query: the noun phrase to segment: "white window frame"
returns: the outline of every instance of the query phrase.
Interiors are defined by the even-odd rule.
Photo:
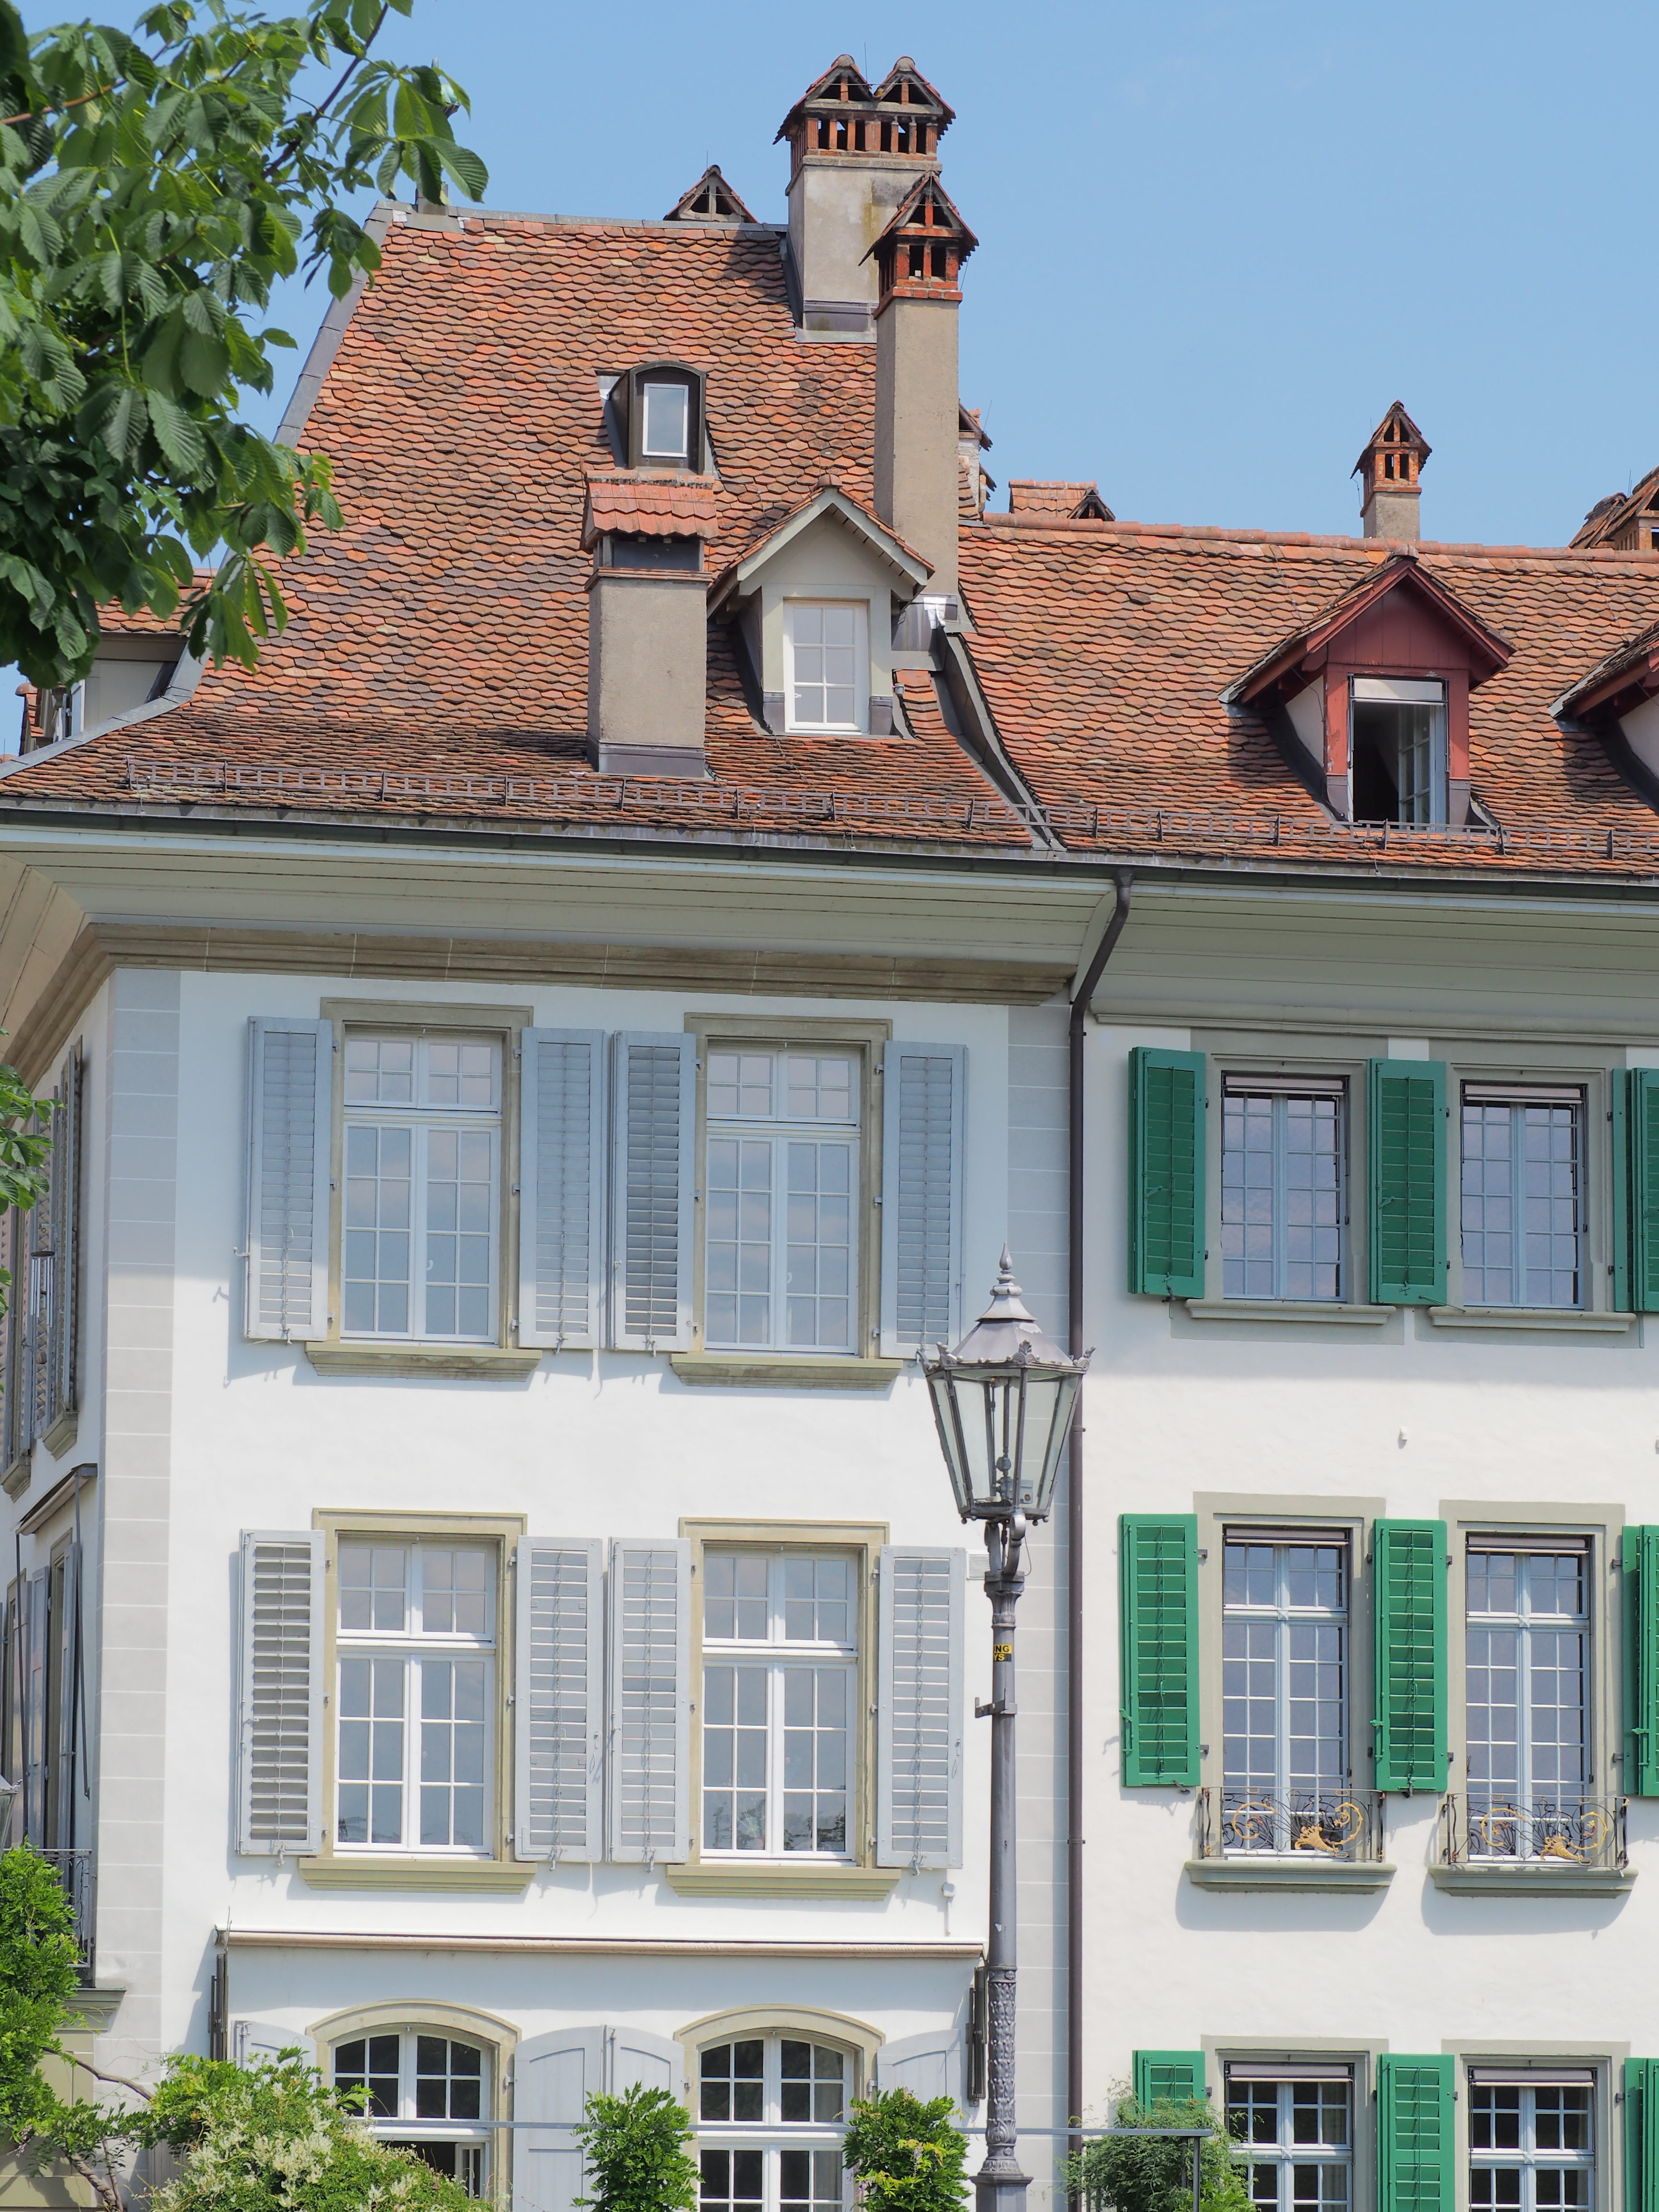
[[[818,596],[794,595],[783,601],[783,623],[786,732],[809,735],[868,734],[869,726],[870,673],[870,610],[867,599],[825,595]],[[854,710],[853,720],[844,722],[814,721],[799,717],[796,709],[795,628],[797,611],[810,609],[852,612],[854,620]]]
[[[848,1865],[859,1860],[861,1722],[860,1702],[860,1555],[834,1546],[793,1546],[765,1551],[733,1544],[708,1543],[703,1548],[701,1606],[703,1626],[699,1711],[702,1732],[700,1765],[703,1796],[698,1820],[702,1859],[722,1865],[786,1864]],[[785,1756],[784,1676],[792,1667],[842,1670],[845,1680],[845,1841],[840,1851],[787,1850],[783,1844],[783,1812]],[[767,1680],[766,1850],[710,1845],[707,1808],[710,1794],[723,1794],[730,1785],[710,1784],[708,1731],[710,1727],[708,1677],[711,1666],[765,1673]],[[787,1565],[793,1560],[830,1559],[845,1561],[850,1637],[843,1643],[786,1638],[784,1610]],[[708,1629],[711,1560],[719,1556],[764,1562],[768,1583],[768,1633],[765,1638],[711,1637]]]
[[[808,1358],[855,1356],[866,1350],[861,1224],[866,1209],[863,1193],[867,1109],[865,1080],[866,1054],[858,1043],[709,1040],[704,1043],[705,1095],[702,1186],[703,1190],[702,1322],[704,1348],[711,1351],[784,1352]],[[848,1241],[846,1336],[840,1343],[793,1344],[788,1334],[789,1148],[792,1142],[846,1143],[848,1147]],[[710,1255],[719,1239],[710,1167],[716,1142],[766,1141],[771,1145],[769,1322],[763,1340],[716,1336],[708,1324],[714,1297]],[[791,1058],[847,1060],[850,1072],[850,1119],[793,1120],[787,1116],[787,1063]],[[726,1055],[772,1062],[771,1115],[715,1114],[710,1104],[714,1061]]]
[[[1227,2124],[1231,2129],[1236,2090],[1273,2091],[1276,2101],[1276,2138],[1273,2144],[1258,2144],[1247,2136],[1235,2138],[1235,2155],[1247,2167],[1276,2167],[1277,2193],[1273,2212],[1297,2212],[1294,2170],[1298,2165],[1341,2168],[1346,2183],[1340,2205],[1326,2194],[1322,2176],[1317,2212],[1352,2212],[1354,2202],[1354,2160],[1355,2096],[1352,2070],[1286,2068],[1284,2075],[1273,2079],[1253,2066],[1246,2072],[1226,2074],[1224,2106]],[[1324,2088],[1338,2080],[1346,2093],[1346,2132],[1344,2144],[1299,2143],[1293,2139],[1295,2094],[1298,2087]],[[1252,2173],[1244,2183],[1259,2212],[1269,2209],[1255,2195]]]
[[[1287,1303],[1339,1303],[1348,1297],[1349,1248],[1347,1084],[1344,1079],[1259,1077],[1242,1073],[1224,1075],[1220,1178],[1224,1297],[1268,1297]],[[1328,1102],[1333,1106],[1334,1126],[1336,1261],[1334,1288],[1297,1292],[1286,1287],[1291,1266],[1306,1264],[1317,1270],[1325,1261],[1293,1262],[1288,1252],[1291,1229],[1290,1212],[1288,1108],[1292,1102]],[[1246,1150],[1229,1144],[1229,1117],[1235,1103],[1266,1098],[1272,1103],[1272,1243],[1270,1289],[1227,1286],[1227,1275],[1235,1267],[1248,1270],[1256,1264],[1246,1253],[1234,1258],[1227,1253],[1228,1231],[1238,1228],[1243,1242],[1254,1224],[1248,1218],[1249,1184],[1242,1183],[1235,1194],[1227,1182],[1227,1164],[1231,1152]],[[1236,1195],[1246,1206],[1245,1218],[1230,1219],[1230,1206]]]
[[[1469,1631],[1513,1632],[1516,1638],[1516,1778],[1514,1784],[1468,1778],[1468,1813],[1470,1854],[1488,1860],[1512,1856],[1493,1845],[1503,1832],[1501,1823],[1477,1834],[1481,1814],[1507,1804],[1523,1817],[1516,1824],[1516,1841],[1527,1843],[1517,1856],[1535,1858],[1534,1832],[1540,1807],[1561,1807],[1570,1819],[1571,1805],[1586,1803],[1594,1796],[1593,1626],[1591,1613],[1593,1548],[1583,1540],[1553,1542],[1543,1536],[1515,1540],[1516,1612],[1475,1612],[1469,1590],[1468,1565],[1473,1555],[1509,1555],[1509,1547],[1498,1540],[1482,1541],[1465,1555],[1465,1757],[1475,1746],[1472,1723],[1474,1706],[1467,1685],[1472,1668]],[[1534,1627],[1552,1634],[1576,1634],[1580,1638],[1580,1776],[1576,1784],[1557,1781],[1540,1788],[1533,1777],[1535,1709],[1531,1694]],[[1531,1562],[1540,1555],[1576,1557],[1579,1562],[1580,1609],[1576,1614],[1532,1613]]]
[[[333,1853],[342,1857],[432,1857],[472,1862],[493,1859],[498,1747],[498,1648],[501,1607],[498,1546],[485,1542],[370,1532],[343,1532],[336,1543],[333,1611],[335,1627],[332,1804],[329,1811]],[[422,1843],[419,1838],[422,1762],[419,1750],[424,1723],[421,1708],[422,1662],[475,1659],[483,1665],[483,1772],[480,1793],[482,1823],[479,1844]],[[399,1661],[403,1666],[402,1771],[398,1778],[404,1840],[397,1843],[341,1838],[342,1733],[349,1723],[344,1709],[343,1669],[349,1660]],[[341,1620],[343,1579],[341,1555],[349,1548],[403,1553],[404,1625],[401,1631],[346,1628]],[[485,1633],[427,1631],[423,1616],[423,1556],[439,1552],[474,1553],[484,1559]]]
[[[1464,1082],[1460,1091],[1458,1118],[1459,1253],[1462,1265],[1463,1304],[1468,1307],[1493,1306],[1547,1311],[1582,1311],[1589,1303],[1589,1213],[1586,1200],[1589,1119],[1586,1090],[1583,1085]],[[1570,1300],[1538,1300],[1528,1296],[1528,1194],[1524,1172],[1526,1116],[1529,1109],[1569,1109],[1571,1114],[1576,1296]],[[1495,1271],[1484,1266],[1477,1269],[1463,1255],[1465,1241],[1472,1232],[1464,1218],[1469,1199],[1481,1196],[1468,1191],[1468,1115],[1471,1109],[1505,1108],[1509,1113],[1510,1193],[1509,1203],[1510,1250],[1508,1297],[1473,1295],[1475,1275],[1489,1275]]]
[[[699,2164],[705,2151],[757,2151],[763,2157],[762,2212],[781,2212],[780,2154],[789,2150],[829,2152],[841,2159],[851,2100],[860,2093],[857,2077],[858,2053],[838,2039],[799,2028],[766,2029],[750,2027],[712,2037],[697,2048],[693,2091]],[[836,2052],[843,2061],[842,2118],[839,2124],[781,2120],[781,2068],[783,2042],[802,2042]],[[763,2118],[758,2121],[706,2120],[702,2117],[702,2067],[704,2053],[747,2041],[763,2042]],[[844,2208],[851,2203],[850,2179],[842,2169],[840,2203]]]
[[[407,2027],[380,2025],[343,2034],[329,2046],[329,2081],[337,2081],[340,2052],[353,2043],[365,2044],[365,2075],[368,2074],[368,2045],[378,2039],[396,2036],[398,2043],[398,2113],[395,2116],[366,2113],[366,2124],[377,2140],[410,2147],[423,2143],[452,2143],[472,2152],[477,2186],[467,2192],[477,2201],[487,2202],[492,2197],[494,2183],[491,2153],[495,2051],[483,2041],[453,2033],[447,2026],[415,2023]],[[478,2051],[480,2057],[480,2116],[477,2121],[420,2118],[416,2111],[417,2042],[425,2036]]]
[[[1406,811],[1414,795],[1407,793],[1403,773],[1396,773],[1397,818],[1403,825],[1443,824],[1449,817],[1449,686],[1442,680],[1355,676],[1350,683],[1350,734],[1351,774],[1356,736],[1352,709],[1364,705],[1428,707],[1433,714],[1428,741],[1428,781],[1425,805]]]
[[[1223,1531],[1223,1747],[1222,1826],[1224,1850],[1289,1851],[1305,1818],[1346,1802],[1352,1790],[1350,1730],[1352,1690],[1352,1565],[1349,1544],[1335,1531],[1256,1532],[1243,1528]],[[1227,1674],[1232,1662],[1226,1652],[1226,1629],[1234,1623],[1259,1626],[1272,1622],[1273,1628],[1274,1775],[1270,1784],[1235,1780],[1227,1773]],[[1334,1776],[1297,1778],[1291,1774],[1291,1668],[1299,1662],[1294,1656],[1295,1629],[1305,1623],[1336,1626],[1340,1635],[1342,1703],[1336,1745],[1342,1771]],[[1290,1598],[1288,1553],[1297,1549],[1335,1549],[1343,1581],[1342,1603],[1337,1607],[1292,1605]],[[1226,1599],[1227,1549],[1234,1546],[1271,1548],[1274,1556],[1274,1599],[1270,1606]],[[1252,1814],[1249,1805],[1258,1798],[1267,1813]]]
[[[501,1038],[485,1032],[447,1031],[413,1034],[389,1025],[352,1024],[345,1030],[341,1136],[339,1273],[342,1341],[494,1345],[500,1337],[503,1133],[506,1055]],[[347,1316],[350,1240],[351,1132],[361,1127],[411,1132],[411,1176],[409,1263],[410,1326],[403,1329],[353,1328]],[[485,1129],[489,1139],[489,1257],[485,1327],[480,1331],[434,1332],[427,1326],[428,1238],[448,1232],[431,1230],[428,1219],[429,1147],[434,1133],[472,1133]],[[414,1052],[416,1098],[409,1103],[356,1102],[350,1098],[350,1051],[355,1043],[410,1042]],[[488,1108],[423,1103],[433,1046],[486,1047],[492,1054],[493,1102]]]
[[[1537,2212],[1536,2175],[1540,2169],[1583,2171],[1589,2176],[1582,2212],[1593,2212],[1596,2203],[1597,2100],[1595,2080],[1565,2081],[1544,2077],[1534,2083],[1470,2081],[1469,2087],[1469,2204],[1474,2208],[1474,2177],[1477,2170],[1519,2169],[1521,2179],[1519,2212]],[[1583,2095],[1589,2148],[1583,2151],[1542,2150],[1538,2148],[1536,2099],[1540,2090],[1558,2093],[1569,2089]],[[1517,2148],[1504,2150],[1475,2148],[1476,2098],[1506,2088],[1517,2089],[1520,2100],[1520,2142]]]
[[[689,464],[692,393],[685,382],[664,378],[643,382],[641,386],[641,459],[643,466],[659,460]],[[668,391],[676,393],[681,401],[680,441],[673,447],[653,447],[649,443],[653,416],[653,394]]]

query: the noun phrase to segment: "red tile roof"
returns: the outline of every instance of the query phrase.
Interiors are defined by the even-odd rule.
[[[587,480],[587,511],[582,535],[582,544],[590,550],[600,533],[696,538],[708,541],[719,535],[716,502],[720,487],[717,479],[615,471],[589,474]]]

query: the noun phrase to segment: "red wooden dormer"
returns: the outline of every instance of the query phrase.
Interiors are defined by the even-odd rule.
[[[1274,647],[1224,695],[1229,704],[1250,707],[1264,717],[1292,767],[1339,817],[1419,827],[1464,824],[1470,807],[1468,705],[1470,691],[1508,664],[1513,648],[1411,553],[1395,554],[1309,626]]]
[[[877,262],[879,301],[893,297],[927,297],[959,301],[958,272],[978,243],[934,175],[919,180],[869,252]]]

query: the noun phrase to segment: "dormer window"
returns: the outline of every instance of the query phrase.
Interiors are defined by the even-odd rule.
[[[685,363],[658,361],[641,364],[613,380],[608,399],[614,452],[619,466],[630,469],[681,470],[701,473],[705,458],[703,379],[700,372]]]
[[[1413,824],[1443,823],[1447,818],[1446,685],[1438,680],[1357,677],[1352,680],[1351,714],[1354,819]]]
[[[789,730],[806,732],[864,732],[868,727],[868,607],[864,602],[791,600],[785,605],[785,632],[788,665]]]
[[[650,382],[643,386],[641,459],[646,465],[664,464],[684,467],[687,462],[690,394],[684,383]]]

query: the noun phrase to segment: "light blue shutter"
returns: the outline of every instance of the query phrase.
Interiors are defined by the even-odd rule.
[[[603,1341],[605,1208],[605,1063],[603,1032],[526,1028],[520,1039],[520,1167],[519,1342],[525,1346],[589,1348]]]
[[[609,1856],[612,1860],[650,1863],[683,1860],[689,1849],[690,1609],[690,1544],[684,1539],[648,1541],[617,1540],[612,1544],[609,1586],[610,1639],[608,1755]]]
[[[306,1856],[322,1846],[321,1744],[324,1708],[321,1661],[325,1598],[324,1539],[320,1531],[252,1532],[241,1535],[241,1613],[237,1850],[250,1855]]]
[[[536,1542],[526,1538],[518,1545],[516,1573],[515,1765],[514,1854],[520,1860],[592,1861],[603,1856],[602,1808],[604,1725],[603,1547],[599,1540]]]
[[[514,2057],[514,2212],[572,2212],[584,2191],[585,2163],[574,2129],[584,2119],[586,2098],[605,2088],[605,2029],[598,2025],[561,2029],[527,2039],[518,2046]]]
[[[684,1034],[623,1033],[614,1037],[611,1107],[613,1170],[611,1206],[611,1344],[620,1348],[659,1351],[690,1348],[692,1341],[691,1291],[694,1224],[695,1040]]]
[[[880,1350],[884,1356],[901,1358],[960,1337],[962,1328],[963,1133],[966,1093],[966,1051],[962,1047],[889,1042],[884,1050],[881,1291]]]
[[[255,1018],[250,1023],[246,1256],[246,1334],[250,1337],[303,1341],[326,1334],[332,1094],[332,1024],[320,1020]]]
[[[954,1868],[963,1864],[962,1805],[964,1550],[884,1547],[881,1550],[878,1582],[878,1671],[876,1855],[878,1864],[914,1869]]]

